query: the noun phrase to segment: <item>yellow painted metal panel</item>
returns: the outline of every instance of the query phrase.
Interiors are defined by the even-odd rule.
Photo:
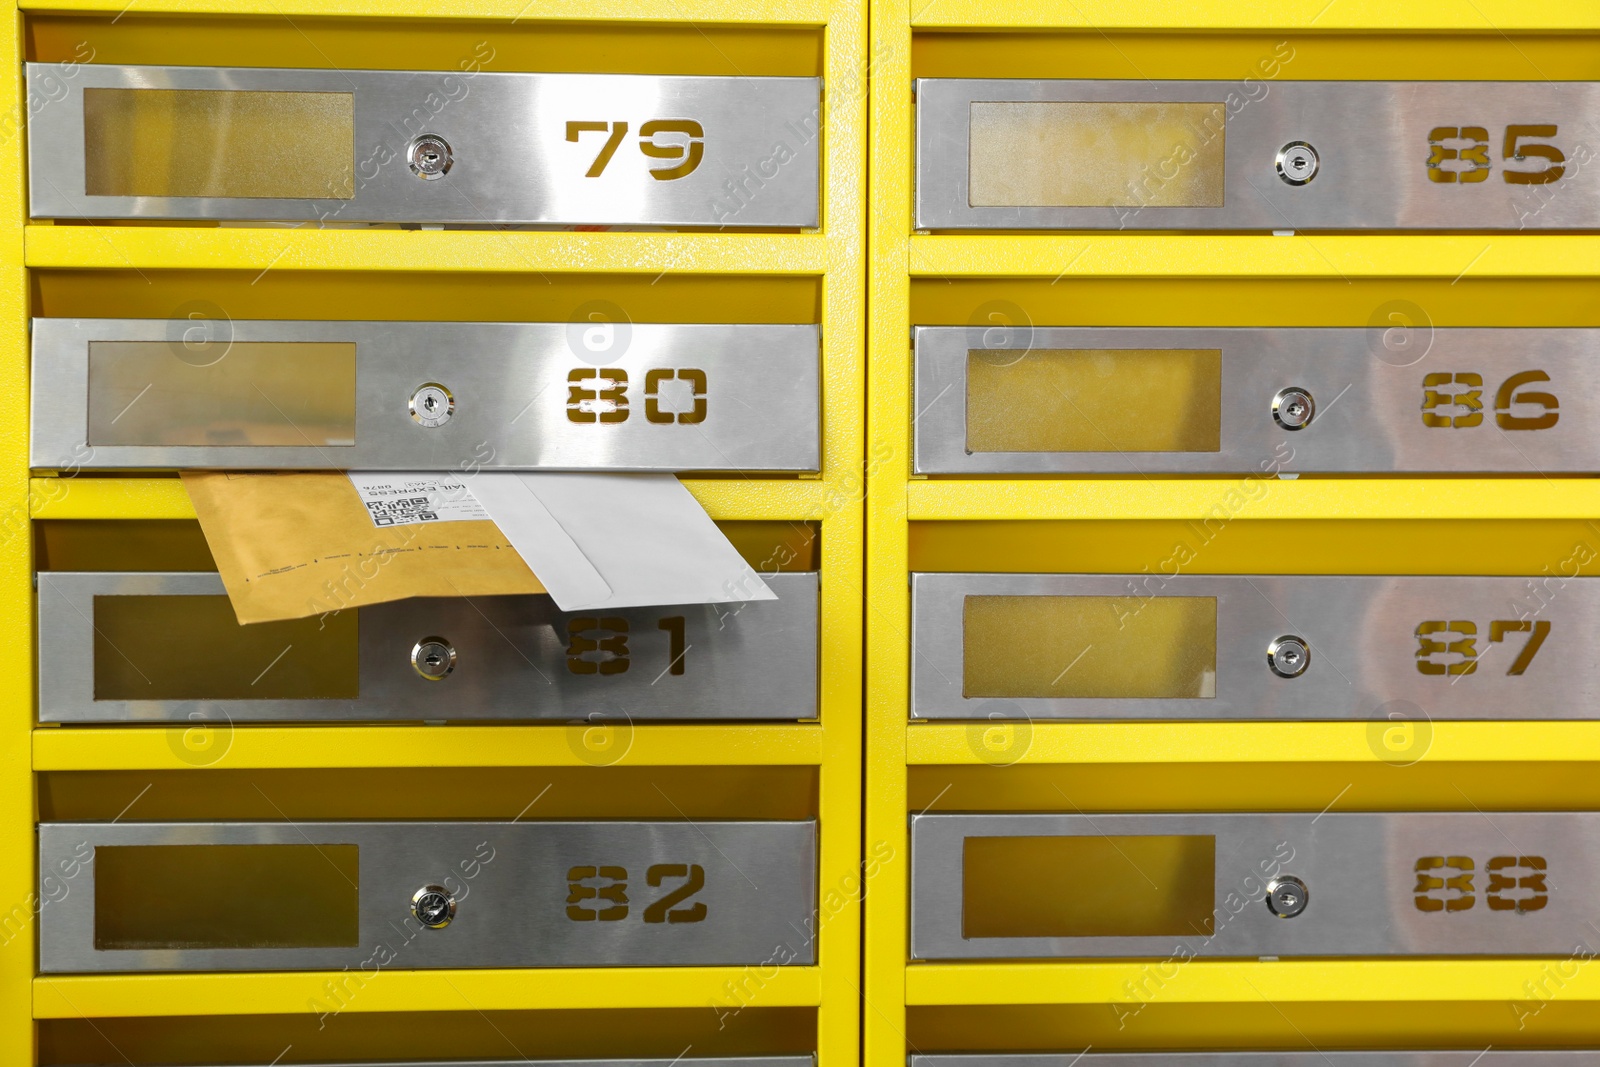
[[[1452,274],[1418,278],[1353,277],[1344,279],[1306,277],[1260,278],[1217,276],[1191,277],[1121,277],[1073,276],[1068,283],[1044,277],[918,278],[911,285],[911,315],[918,325],[966,325],[992,301],[1008,301],[1035,325],[1066,326],[1246,326],[1367,327],[1390,301],[1405,300],[1423,310],[1417,325],[1493,327],[1600,327],[1600,308],[1593,299],[1594,281],[1580,277],[1534,277],[1477,278],[1471,273],[1457,281]],[[1393,325],[1378,315],[1381,325]]]
[[[588,0],[455,0],[446,5],[433,0],[336,0],[326,3],[315,0],[259,0],[135,0],[130,4],[122,0],[19,0],[22,10],[149,14],[172,13],[243,15],[258,14],[289,17],[359,17],[453,19],[488,19],[530,22],[564,20],[652,22],[823,24],[829,20],[830,5],[822,0],[752,0],[746,3],[723,0],[646,0],[622,6],[597,5]]]
[[[592,763],[583,746],[584,725],[430,727],[426,726],[234,726],[224,725],[40,728],[33,733],[33,766],[35,771],[179,770],[201,766],[223,769],[290,768],[584,766]],[[824,734],[819,724],[653,725],[634,725],[626,753],[608,766],[816,765],[823,762]],[[206,760],[195,760],[193,752],[206,751]]]
[[[1046,0],[1025,0],[1019,3],[990,0],[924,0],[913,8],[910,18],[917,27],[1068,28],[1103,31],[1128,30],[1139,31],[1180,29],[1200,31],[1277,29],[1331,32],[1343,30],[1378,31],[1454,30],[1469,33],[1498,33],[1540,30],[1571,30],[1600,28],[1600,12],[1582,0],[1527,5],[1511,0],[1411,0],[1401,5],[1383,0],[1172,0],[1083,0],[1064,5]]]
[[[1600,235],[1582,235],[1236,235],[1095,234],[1010,236],[918,235],[909,238],[910,273],[915,276],[949,278],[996,276],[1023,278],[1330,278],[1340,280],[1401,277],[1440,277],[1452,280],[1509,277],[1593,277],[1600,274]]]
[[[824,71],[823,215],[827,271],[822,292],[824,470],[825,494],[822,511],[819,677],[824,743],[819,792],[820,841],[817,928],[822,1004],[817,1017],[818,1067],[842,1067],[860,1062],[860,960],[862,880],[861,694],[863,686],[861,588],[865,551],[862,468],[865,433],[866,360],[863,349],[865,314],[865,265],[862,254],[867,198],[866,168],[868,43],[867,7],[855,0],[830,0]],[[763,1003],[764,992],[753,993],[751,1003]],[[727,1004],[727,990],[710,1004]]]
[[[33,477],[30,501],[33,519],[194,519],[195,512],[177,477],[109,477],[80,475],[73,477]],[[838,512],[841,491],[848,497],[848,489],[818,480],[689,479],[684,484],[715,519],[773,519],[806,520],[824,519]],[[849,446],[835,444],[841,451]]]
[[[1516,1001],[1530,998],[1525,984],[1542,978],[1552,961],[1535,959],[1500,960],[1194,961],[1166,964],[1158,997],[1166,1003],[1315,1003],[1381,1001]],[[1133,962],[1103,963],[919,964],[906,970],[906,999],[910,1004],[1127,1004],[1129,982],[1150,987],[1152,971],[1163,963]],[[1600,976],[1580,967],[1561,990],[1561,998],[1576,1001],[1600,1001]]]
[[[725,984],[749,982],[757,968],[687,967],[683,968],[602,968],[531,970],[342,971],[263,974],[124,975],[39,977],[33,981],[32,1000],[34,1018],[132,1016],[412,1011],[482,1011],[608,1007],[702,1007],[727,999]],[[820,967],[773,967],[759,973],[761,998],[772,1006],[821,1004],[822,981]]]
[[[289,307],[296,318],[316,321],[369,320],[417,322],[566,322],[589,302],[602,298],[623,309],[633,322],[815,324],[821,309],[821,276],[574,273],[481,273],[366,271],[229,271],[130,269],[39,270],[32,274],[35,316],[51,317],[162,318],[193,302],[221,310],[233,320],[281,318]]]
[[[1333,575],[1365,574],[1510,575],[1554,589],[1571,577],[1600,577],[1600,524],[1588,519],[1529,521],[1517,518],[1396,521],[1389,519],[1293,520],[1253,521],[1247,508],[1231,514],[1224,509],[1205,519],[1138,520],[1073,518],[1047,521],[987,520],[913,523],[909,530],[911,570],[949,572],[1142,574],[1146,573],[1259,574],[1266,570]],[[1264,561],[1291,559],[1294,567],[1269,567]]]
[[[1591,1048],[1600,1018],[1600,1005],[1588,1000],[1564,1000],[1558,967],[1570,970],[1571,964],[1556,959],[1536,980],[1534,999],[1521,1001],[1429,1000],[1302,1002],[1164,1002],[1153,979],[1122,1002],[1042,1005],[921,1006],[909,1009],[908,1037],[921,1048],[960,1048],[970,1032],[982,1031],[991,1047],[1007,1049],[1080,1049],[1091,1045],[1096,1052],[1177,1049],[1397,1049],[1434,1047],[1446,1043],[1461,1049]]]
[[[907,574],[906,483],[910,475],[909,267],[907,234],[911,215],[910,0],[875,0],[869,5],[874,87],[869,128],[871,186],[868,247],[868,361],[867,528],[868,555],[865,594],[867,687],[865,695],[867,799],[863,838],[872,886],[865,899],[862,1063],[878,1067],[905,1062],[908,1046],[905,1011],[909,860],[905,748],[910,626]]]
[[[178,1048],[204,1050],[210,1064],[266,1064],[281,1052],[284,1067],[296,1056],[303,1062],[367,1065],[443,1061],[457,1064],[515,1057],[513,1061],[578,1058],[660,1057],[664,1062],[691,1048],[690,1056],[726,1056],[815,1048],[815,1007],[752,1008],[728,1020],[701,1006],[672,1008],[612,1008],[607,1006],[482,1014],[474,1011],[394,1012],[344,1012],[332,1020],[308,1012],[299,1014],[47,1019],[38,1023],[40,1060],[49,1064],[172,1064]]]
[[[941,27],[938,32],[920,32],[913,38],[912,69],[914,77],[1141,79],[1146,78],[1216,80],[1239,83],[1246,93],[1258,95],[1257,86],[1273,81],[1374,79],[1453,80],[1460,78],[1513,81],[1578,81],[1594,79],[1600,67],[1592,30],[1510,30],[1506,33],[1420,30],[1399,33],[1287,28],[1245,28],[1206,31],[1200,48],[1194,32],[1156,27],[1131,31],[999,26],[992,28]],[[1029,12],[1027,3],[1013,10]]]
[[[154,519],[192,519],[196,517],[191,501],[178,478],[99,477],[80,476],[34,477],[30,485],[30,507],[33,519],[104,519],[127,518]]]
[[[665,272],[814,275],[824,273],[839,256],[834,244],[819,234],[630,233],[519,232],[483,230],[309,229],[191,226],[31,225],[26,227],[27,266],[34,269],[57,268],[255,270],[354,270],[659,274]]]
[[[1588,519],[1600,516],[1600,481],[1587,478],[1430,479],[1397,477],[1379,479],[1302,477],[1290,480],[1243,478],[1094,479],[1017,481],[916,481],[905,486],[907,515],[910,520],[1080,519],[1085,520],[1203,519],[1213,516],[1222,502],[1236,498],[1246,503],[1225,507],[1230,516],[1255,520],[1288,519]]]
[[[824,47],[820,24],[723,21],[704,24],[649,20],[649,6],[637,9],[644,19],[606,12],[599,19],[572,19],[560,13],[563,5],[536,5],[521,14],[488,18],[467,12],[452,18],[456,5],[432,4],[427,12],[415,11],[419,4],[395,4],[393,17],[374,18],[333,10],[296,18],[265,3],[164,4],[159,0],[141,0],[109,19],[88,10],[35,12],[28,17],[27,59],[63,65],[68,77],[74,63],[193,65],[202,56],[206,65],[344,70],[356,69],[461,71],[464,77],[483,72],[605,72],[622,74],[818,76]]]
[[[1406,730],[1405,723],[1079,723],[1059,722],[985,723],[912,723],[906,729],[906,763],[913,765],[987,764],[1148,765],[1150,774],[1166,774],[1168,764],[1400,763],[1404,760],[1383,751],[1381,736],[1386,729]],[[1523,723],[1437,722],[1423,725],[1429,739],[1418,763],[1525,763],[1600,760],[1600,722],[1544,723],[1532,731]]]
[[[0,433],[0,629],[15,654],[0,702],[0,882],[0,1063],[34,1064],[35,1036],[26,1005],[35,968],[36,920],[41,903],[37,888],[33,825],[34,797],[25,737],[33,720],[32,557],[26,482],[27,420],[19,403],[16,417]],[[21,18],[14,13],[0,24],[0,54],[11,58],[11,76],[0,80],[0,176],[0,354],[0,373],[8,396],[25,397],[28,382],[27,280],[21,257],[25,209],[23,120],[27,113],[20,86]]]
[[[1007,762],[1026,753],[1031,740],[1025,729],[1009,735],[987,729],[972,740],[990,761],[910,766],[906,804],[911,811],[964,812],[1304,812],[1309,820],[1323,812],[1452,811],[1600,810],[1600,776],[1595,776],[1592,750],[1578,749],[1571,760],[1454,760],[1430,758],[1434,738],[1450,736],[1449,724],[1416,722],[1409,730],[1403,724],[1383,721],[1371,725],[1366,758],[1343,759],[1349,749],[1342,746],[1327,759],[1256,760],[1243,751],[1227,753],[1214,746],[1194,762],[1164,761],[1159,750],[1154,762]]]

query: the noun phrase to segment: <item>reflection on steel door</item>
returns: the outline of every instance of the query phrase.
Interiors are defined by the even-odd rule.
[[[39,826],[41,898],[51,902],[39,914],[40,971],[47,973],[101,971],[262,971],[342,968],[569,967],[811,964],[814,960],[816,821],[630,821],[198,823],[46,823]]]
[[[1082,814],[924,815],[912,816],[911,955],[917,959],[1093,958],[1097,957],[1536,956],[1591,958],[1600,950],[1600,903],[1589,889],[1600,875],[1600,814],[1563,812],[1307,813],[1292,814]]]
[[[1175,574],[1167,565],[1131,575],[920,573],[912,575],[913,646],[911,716],[932,719],[1208,719],[1373,720],[1472,719],[1524,720],[1600,718],[1600,663],[1591,650],[1600,628],[1600,584],[1574,575],[1600,552],[1581,541],[1539,577],[1212,575]],[[1215,531],[1198,520],[1188,532],[1200,544]]]
[[[1600,353],[1600,331],[1584,329],[1407,329],[1385,320],[1371,329],[920,327],[915,335],[915,465],[920,474],[1092,473],[1137,476],[1153,473],[1228,473],[1273,478],[1280,472],[1420,473],[1429,472],[1498,472],[1531,475],[1600,471],[1600,383],[1593,380]]]
[[[322,223],[399,222],[486,227],[504,224],[799,228],[818,226],[821,125],[819,78],[174,67],[28,63],[29,100],[39,102],[28,122],[30,207],[33,218],[280,219]]]
[[[1560,230],[1600,228],[1600,190],[1592,163],[1600,135],[1600,85],[1586,82],[1255,82],[922,79],[917,82],[916,226],[927,229],[1236,230]]]
[[[819,329],[811,325],[237,321],[35,319],[33,325],[31,465],[36,469],[197,468],[246,469],[674,471],[809,472],[820,469]]]
[[[39,573],[39,720],[46,722],[168,721],[551,720],[607,722],[682,720],[799,720],[817,715],[817,574],[813,572],[773,574],[765,579],[779,599],[742,604],[686,605],[563,613],[547,595],[407,599],[322,617],[237,626],[219,575],[203,573],[43,572]]]

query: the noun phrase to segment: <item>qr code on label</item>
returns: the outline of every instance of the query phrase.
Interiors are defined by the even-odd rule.
[[[439,521],[439,516],[431,507],[430,498],[426,495],[412,497],[382,500],[366,501],[374,526],[384,526],[422,522]]]

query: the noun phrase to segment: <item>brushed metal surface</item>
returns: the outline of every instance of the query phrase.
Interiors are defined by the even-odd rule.
[[[1175,575],[1159,569],[1136,575],[913,573],[911,717],[931,719],[1450,720],[1579,720],[1600,718],[1600,660],[1593,636],[1600,632],[1600,584],[1567,576],[1574,571],[1557,560],[1539,577]],[[1113,608],[1135,628],[1142,602],[1159,597],[1215,597],[1217,606],[1215,696],[1190,698],[1042,697],[964,697],[964,603],[967,596],[1082,596],[1118,598]],[[1419,625],[1426,621],[1462,621],[1474,624],[1476,657],[1438,654],[1429,658],[1441,664],[1476,662],[1471,672],[1426,674],[1418,669]],[[1310,664],[1298,678],[1279,678],[1268,665],[1267,648],[1285,634],[1304,638],[1311,651]],[[1549,625],[1541,644],[1521,674],[1508,674],[1534,631],[1504,633],[1500,642],[1490,641],[1491,623],[1497,620]],[[1154,664],[1176,653],[1153,644],[1136,651]],[[1208,531],[1197,521],[1192,528],[1197,542]],[[1428,639],[1453,640],[1457,635],[1435,632]]]
[[[669,606],[607,610],[606,615],[628,621],[629,667],[617,674],[577,674],[568,669],[568,622],[594,612],[561,613],[547,595],[465,598],[415,598],[358,608],[357,699],[96,700],[94,688],[94,601],[99,596],[225,596],[222,579],[214,573],[42,572],[38,574],[39,714],[41,722],[456,720],[798,720],[817,716],[818,575],[814,572],[779,573],[764,577],[779,599],[742,604]],[[417,641],[444,636],[457,650],[456,668],[442,681],[428,681],[414,670],[409,656]],[[682,674],[672,674],[671,635],[657,624],[669,615],[684,618]],[[239,663],[236,672],[247,681],[262,672],[263,664]]]
[[[243,468],[248,469],[681,471],[812,472],[821,469],[819,331],[811,325],[630,324],[612,336],[618,352],[595,354],[581,340],[591,323],[478,323],[245,321],[207,320],[225,351],[227,341],[350,342],[357,344],[355,444],[347,446],[93,445],[90,440],[88,346],[93,341],[153,341],[170,343],[176,360],[184,358],[184,320],[34,319],[30,464],[37,469]],[[706,379],[704,420],[697,423],[649,421],[646,411],[646,375],[657,369],[701,369]],[[571,375],[613,367],[628,374],[627,419],[607,424],[570,419]],[[418,424],[407,407],[413,394],[423,383],[441,383],[452,393],[456,407],[448,422],[431,429]],[[160,391],[134,398],[140,405],[161,405]]]
[[[1600,331],[1587,329],[1438,328],[1413,325],[1396,351],[1384,346],[1391,328],[1071,328],[1019,326],[980,340],[981,330],[965,327],[920,327],[915,330],[915,471],[924,474],[1088,473],[1138,476],[1150,473],[1431,473],[1482,472],[1532,475],[1600,471],[1600,377]],[[967,450],[968,352],[982,350],[1004,365],[1020,365],[1030,350],[1213,349],[1222,351],[1219,451],[975,452]],[[1274,395],[1290,386],[1310,391],[1318,405],[1310,425],[1289,431],[1273,420]],[[1508,429],[1500,424],[1548,415],[1543,405],[1513,399],[1531,393],[1552,394],[1559,402],[1555,423],[1544,429]],[[1025,402],[1078,415],[1074,397],[1042,391]],[[1512,402],[1499,407],[1496,396],[1513,376],[1539,370],[1550,379],[1505,389]],[[1425,383],[1433,375],[1477,375],[1480,385]],[[1145,415],[1134,407],[1118,416],[1135,423]],[[1430,410],[1423,409],[1428,391],[1444,395]],[[1427,414],[1447,424],[1429,426]]]
[[[368,975],[376,968],[571,967],[811,964],[815,960],[816,821],[532,821],[515,822],[43,823],[39,826],[40,869],[47,879],[84,846],[275,844],[354,845],[359,849],[359,942],[354,948],[95,949],[96,898],[93,861],[81,864],[75,877],[42,886],[39,934],[40,972],[263,971],[359,967]],[[575,921],[567,917],[570,867],[607,864],[627,870],[629,913],[617,921]],[[706,884],[682,905],[705,904],[701,922],[643,922],[645,906],[677,888],[680,879],[658,879],[657,887],[647,886],[647,870],[655,864],[700,865]],[[447,886],[460,902],[455,919],[443,929],[426,929],[409,914],[412,892],[429,883]],[[160,886],[151,891],[182,894],[183,886]],[[115,906],[138,908],[136,899]],[[482,860],[484,844],[494,855]]]
[[[1279,81],[1231,82],[1126,80],[920,79],[916,83],[915,226],[935,230],[1036,229],[1121,230],[1422,230],[1497,231],[1591,229],[1600,226],[1600,186],[1592,148],[1600,143],[1600,84],[1585,82],[1379,82]],[[1130,195],[1126,207],[973,207],[969,195],[970,110],[974,101],[1216,102],[1226,105],[1224,203],[1219,207],[1148,207],[1149,194]],[[1566,158],[1564,176],[1549,184],[1510,184],[1505,180],[1504,137],[1508,125],[1555,125],[1554,136],[1525,139],[1555,144]],[[1469,127],[1486,130],[1487,181],[1440,182],[1429,179],[1430,133],[1439,127]],[[1321,159],[1316,178],[1301,186],[1287,185],[1275,170],[1278,151],[1296,140],[1311,143]],[[1147,172],[1170,181],[1168,158],[1152,160]],[[1539,170],[1544,161],[1526,154],[1511,170]],[[1062,161],[1062,165],[1095,166],[1096,159]]]
[[[1600,907],[1588,889],[1600,872],[1600,813],[1538,812],[1308,813],[1291,814],[1096,814],[912,815],[911,954],[915,959],[1283,957],[1418,956],[1540,956],[1590,958],[1600,949]],[[1215,836],[1214,906],[1211,932],[1164,936],[1005,937],[965,938],[962,933],[964,842],[971,837],[1133,836],[1198,835]],[[1545,860],[1545,905],[1534,910],[1496,910],[1488,905],[1491,860],[1504,856]],[[1475,905],[1462,910],[1420,910],[1417,904],[1418,860],[1430,857],[1464,857],[1474,863],[1471,891],[1432,890],[1437,901],[1472,895]],[[1309,890],[1307,907],[1295,918],[1279,918],[1264,903],[1265,882],[1281,873],[1302,879]],[[1499,892],[1503,901],[1532,900],[1536,890],[1511,887]],[[1072,887],[1040,880],[1039,893],[1072,893]],[[1528,868],[1504,868],[1513,876],[1529,875]],[[1457,874],[1432,866],[1430,874]]]
[[[255,219],[335,223],[387,222],[491,226],[506,224],[804,228],[819,225],[821,79],[800,77],[693,77],[646,75],[225,68],[87,64],[63,78],[52,64],[28,63],[26,68],[29,98],[47,102],[33,111],[28,125],[30,214],[34,218]],[[325,92],[354,95],[353,199],[86,196],[84,90],[91,88]],[[674,165],[641,151],[639,134],[646,122],[691,119],[703,128],[701,162],[683,177],[664,181],[651,173]],[[444,137],[452,148],[453,166],[435,180],[420,180],[405,161],[412,140],[423,133]],[[587,177],[610,134],[592,131],[568,141],[567,122],[628,123],[628,130],[599,176]],[[292,146],[285,146],[285,166],[293,166]],[[658,143],[684,143],[663,135]]]

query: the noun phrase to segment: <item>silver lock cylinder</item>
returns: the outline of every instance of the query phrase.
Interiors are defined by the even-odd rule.
[[[1273,418],[1284,430],[1295,431],[1302,429],[1311,423],[1315,415],[1315,402],[1311,392],[1300,387],[1288,387],[1279,391],[1274,397],[1272,405]]]
[[[1308,184],[1316,175],[1320,166],[1320,159],[1314,147],[1306,141],[1292,141],[1282,147],[1276,155],[1275,164],[1278,175],[1287,184],[1298,187]]]
[[[1283,678],[1295,678],[1304,673],[1309,664],[1309,647],[1306,641],[1298,636],[1286,635],[1277,638],[1268,645],[1267,656],[1268,665],[1275,674]]]
[[[430,883],[417,890],[411,898],[411,912],[426,928],[439,929],[449,925],[455,916],[457,908],[457,901],[447,888]]]
[[[450,170],[453,163],[453,155],[449,144],[441,137],[431,134],[423,134],[414,139],[409,146],[407,157],[409,166],[416,175],[424,180],[436,180],[442,177]]]
[[[431,681],[443,681],[453,670],[456,662],[457,654],[450,642],[442,637],[426,637],[416,643],[411,651],[411,662],[413,667],[422,678]]]
[[[1265,900],[1268,907],[1279,918],[1292,918],[1304,912],[1308,902],[1308,891],[1304,882],[1295,876],[1283,875],[1269,882]]]
[[[412,395],[408,403],[408,409],[413,420],[425,428],[436,428],[445,424],[452,417],[454,409],[454,399],[450,391],[441,384],[429,382],[419,386]]]

